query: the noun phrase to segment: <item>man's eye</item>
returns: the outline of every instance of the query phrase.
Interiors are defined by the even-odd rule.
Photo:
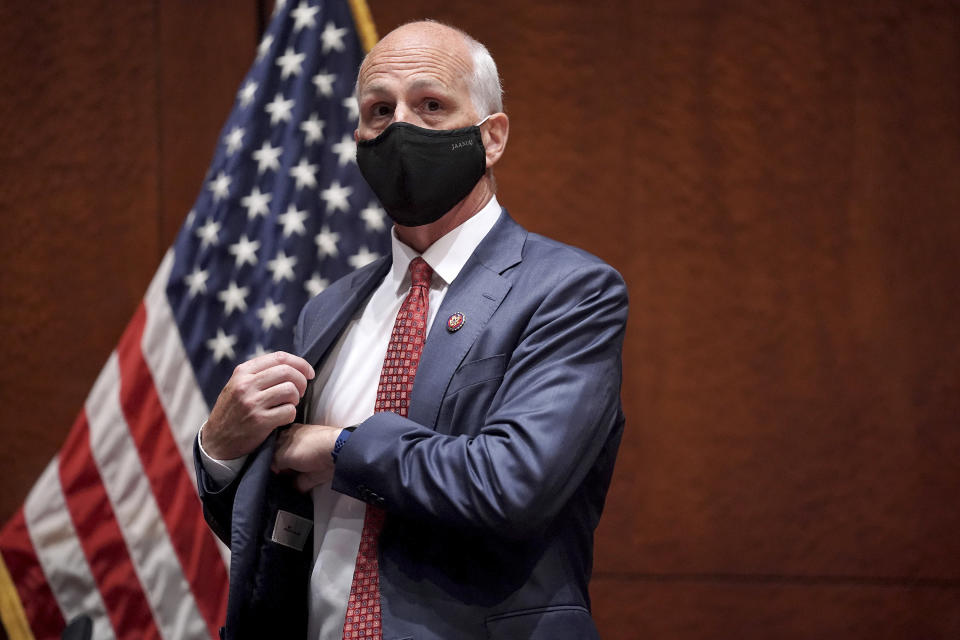
[[[438,111],[440,108],[440,103],[435,100],[428,100],[426,103],[426,109],[429,111]]]
[[[376,116],[386,116],[390,114],[391,110],[389,106],[385,105],[376,105],[373,111]]]

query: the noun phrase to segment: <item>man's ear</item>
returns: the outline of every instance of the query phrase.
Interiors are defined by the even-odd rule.
[[[494,166],[503,154],[506,146],[509,132],[509,121],[508,116],[504,113],[499,113],[491,114],[484,123],[480,126],[486,157],[486,168],[489,169]]]

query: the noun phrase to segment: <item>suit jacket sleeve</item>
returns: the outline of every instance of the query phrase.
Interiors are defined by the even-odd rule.
[[[252,452],[246,456],[247,460],[242,468],[228,484],[221,485],[205,470],[199,445],[199,438],[194,438],[194,460],[199,496],[201,500],[205,519],[210,527],[222,542],[231,547],[231,530],[233,517],[234,503],[239,483],[250,463],[264,445],[260,445]],[[300,329],[299,324],[294,329],[294,343],[299,345],[300,335]],[[298,407],[298,421],[302,420],[302,407]]]
[[[194,461],[198,485],[198,491],[203,507],[204,517],[210,527],[218,537],[229,547],[231,538],[231,524],[234,499],[240,474],[231,482],[223,486],[219,486],[207,472],[203,465],[202,458],[199,448],[199,440],[194,438]]]
[[[622,420],[620,409],[621,351],[627,313],[626,286],[617,272],[598,260],[570,259],[565,269],[546,268],[531,276],[521,276],[508,295],[522,296],[524,312],[509,319],[509,332],[504,330],[505,319],[494,317],[485,331],[501,331],[514,336],[503,349],[503,378],[497,390],[476,413],[479,424],[437,425],[437,431],[392,413],[377,413],[357,428],[339,455],[334,480],[334,489],[411,518],[511,537],[535,535],[549,525],[584,480]],[[472,394],[469,385],[451,393]],[[471,402],[470,395],[458,397],[457,402]]]

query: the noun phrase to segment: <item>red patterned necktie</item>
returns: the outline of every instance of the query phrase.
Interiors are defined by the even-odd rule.
[[[391,411],[407,417],[410,394],[425,340],[429,303],[429,289],[433,271],[422,258],[418,257],[410,262],[411,288],[397,315],[381,372],[376,397],[375,412]],[[344,623],[343,640],[372,639],[380,640],[382,635],[378,561],[377,556],[378,540],[385,518],[383,510],[368,504]]]

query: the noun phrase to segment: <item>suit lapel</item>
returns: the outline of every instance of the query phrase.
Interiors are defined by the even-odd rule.
[[[352,274],[341,302],[332,301],[319,309],[309,322],[311,327],[317,326],[322,327],[319,333],[304,344],[300,355],[314,366],[318,364],[362,303],[366,300],[373,290],[384,278],[391,265],[391,258],[388,256],[369,268]],[[309,332],[309,327],[305,327],[305,331]]]
[[[504,210],[500,218],[469,259],[461,272],[450,286],[438,311],[423,351],[411,395],[409,418],[425,426],[435,428],[441,401],[453,376],[474,343],[511,288],[511,282],[502,275],[507,269],[521,261],[522,248],[527,232],[514,222]],[[448,317],[456,313],[462,313],[465,319],[462,327],[453,333],[447,330]]]

